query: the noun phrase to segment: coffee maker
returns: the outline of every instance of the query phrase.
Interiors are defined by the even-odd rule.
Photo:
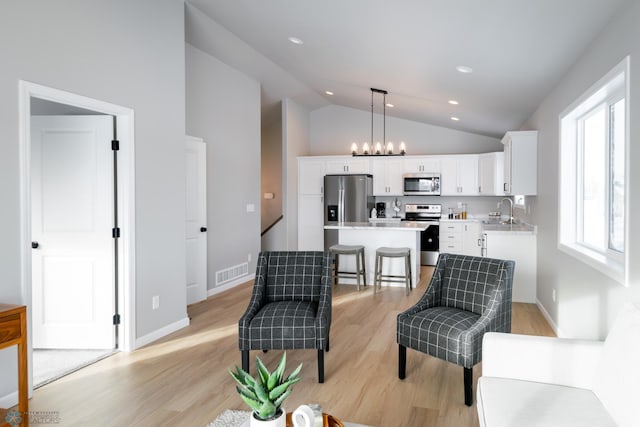
[[[385,218],[386,216],[386,203],[384,202],[378,202],[376,203],[376,207],[377,217],[380,218]]]

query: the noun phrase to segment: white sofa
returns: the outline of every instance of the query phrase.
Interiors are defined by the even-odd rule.
[[[640,426],[640,304],[626,304],[622,310],[604,342],[497,333],[486,333],[483,340],[482,377],[478,379],[477,394],[477,408],[481,427],[575,426],[579,427]]]

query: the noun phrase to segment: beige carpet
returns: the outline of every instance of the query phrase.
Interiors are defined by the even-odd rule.
[[[114,353],[114,350],[67,350],[45,349],[35,349],[33,352],[33,383],[35,388],[45,385],[86,366],[96,362]]]

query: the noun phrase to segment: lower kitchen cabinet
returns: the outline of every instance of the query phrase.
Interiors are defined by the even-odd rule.
[[[485,231],[483,235],[486,257],[511,260],[515,260],[515,267],[512,297],[514,302],[536,303],[536,285],[537,277],[536,266],[537,262],[536,249],[536,235],[532,233],[506,232],[499,232]]]
[[[439,251],[442,253],[449,253],[479,256],[481,255],[481,236],[482,238],[481,224],[475,221],[457,220],[445,220],[441,219],[439,230]]]

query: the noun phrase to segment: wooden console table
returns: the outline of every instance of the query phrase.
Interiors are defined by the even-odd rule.
[[[19,425],[24,426],[29,426],[28,405],[27,335],[26,307],[22,306],[5,304],[0,303],[0,350],[16,344],[18,348],[18,410],[21,414],[22,421]],[[5,422],[5,415],[0,418],[0,426],[11,425]],[[0,414],[6,414],[6,411],[0,410]]]

